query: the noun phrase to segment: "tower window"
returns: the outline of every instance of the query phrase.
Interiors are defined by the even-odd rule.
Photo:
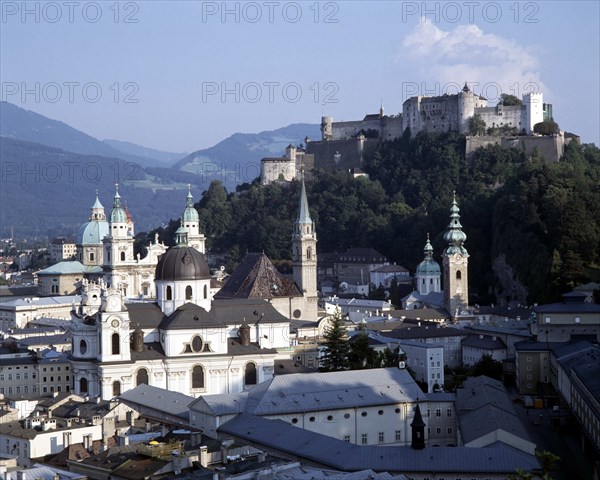
[[[167,286],[166,289],[166,300],[172,300],[172,288],[171,286]]]
[[[120,257],[121,261],[125,261],[125,252],[121,252],[120,255]]]
[[[120,337],[118,333],[113,333],[111,340],[112,348],[112,354],[115,355],[119,355],[120,353]]]
[[[87,343],[86,341],[82,339],[80,342],[80,346],[79,351],[80,349],[80,354],[83,355],[87,352]]]
[[[112,385],[112,393],[113,397],[117,397],[117,396],[121,395],[121,383],[118,381],[114,381]]]
[[[192,298],[192,287],[188,285],[187,287],[186,285],[185,296],[186,300],[191,300]]]
[[[462,271],[458,270],[456,272],[456,278],[457,280],[461,280],[462,276],[461,272]]]
[[[94,261],[95,260],[95,256],[93,252],[90,252],[89,255],[89,259],[90,261]]]
[[[256,366],[255,364],[250,362],[251,363],[246,364],[245,371],[244,384],[247,385],[255,385],[257,382],[257,377]]]
[[[143,368],[142,368],[137,372],[136,377],[136,386],[138,386],[142,384],[149,384],[149,378],[147,369]]]
[[[208,289],[207,285],[204,285],[203,289],[204,299],[207,299],[208,297]]]
[[[310,260],[312,256],[312,249],[313,248],[309,247],[307,249],[307,260]]]
[[[204,387],[204,370],[202,366],[198,365],[197,365],[193,367],[192,372],[192,389],[203,389]]]
[[[86,378],[82,378],[81,377],[79,387],[80,385],[80,393],[88,393],[88,381]]]

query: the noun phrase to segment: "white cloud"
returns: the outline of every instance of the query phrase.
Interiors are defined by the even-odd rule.
[[[501,92],[513,94],[520,96],[529,91],[540,91],[547,96],[549,92],[546,86],[541,82],[539,72],[539,63],[533,51],[520,45],[514,40],[493,34],[486,34],[476,25],[460,25],[450,31],[443,31],[426,18],[418,23],[412,31],[403,38],[397,61],[402,65],[404,81],[419,84],[420,94],[455,93],[456,85],[462,86],[466,80],[474,91],[487,97],[491,104]]]

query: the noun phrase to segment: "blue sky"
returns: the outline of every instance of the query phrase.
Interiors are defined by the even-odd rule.
[[[356,119],[377,111],[382,100],[387,114],[400,114],[403,101],[410,95],[451,93],[466,81],[493,103],[500,91],[520,95],[533,89],[542,92],[561,128],[581,135],[583,142],[600,143],[600,32],[600,2],[356,2],[171,2],[149,1],[127,2],[26,2],[1,0],[0,73],[3,100],[65,122],[96,137],[131,141],[152,148],[182,152],[208,147],[236,132],[260,132],[299,122],[318,123],[322,114],[333,115],[336,120]]]

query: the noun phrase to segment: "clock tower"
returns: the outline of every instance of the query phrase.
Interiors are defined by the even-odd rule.
[[[118,362],[131,360],[130,349],[129,331],[130,327],[129,315],[124,303],[122,292],[115,288],[111,287],[103,292],[98,317],[99,326],[98,330],[99,340],[99,348],[96,357],[99,362]]]
[[[462,226],[460,222],[459,208],[456,201],[455,195],[453,201],[450,211],[451,213],[448,228],[443,237],[449,244],[445,250],[443,256],[444,294],[444,305],[452,317],[456,316],[468,306],[468,261],[469,255],[466,249],[463,245],[466,239],[466,235],[462,230]]]

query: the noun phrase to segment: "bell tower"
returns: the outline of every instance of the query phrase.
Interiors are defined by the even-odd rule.
[[[469,255],[466,249],[463,245],[466,239],[466,235],[462,230],[462,226],[460,222],[459,208],[456,201],[455,194],[453,200],[450,210],[451,213],[448,228],[444,236],[444,240],[448,242],[448,246],[445,250],[443,256],[444,286],[444,305],[453,318],[457,315],[468,306],[468,261]]]
[[[194,206],[193,197],[191,191],[191,184],[188,184],[188,193],[186,199],[186,207],[182,216],[181,224],[187,231],[187,241],[189,245],[197,250],[201,253],[205,253],[205,243],[206,239],[204,235],[200,233],[198,212]]]
[[[304,179],[302,177],[301,193],[300,198],[298,215],[294,224],[292,238],[292,247],[293,277],[296,284],[307,301],[307,312],[314,313],[315,321],[317,313],[317,259],[316,250],[317,238],[313,222],[310,216]]]

